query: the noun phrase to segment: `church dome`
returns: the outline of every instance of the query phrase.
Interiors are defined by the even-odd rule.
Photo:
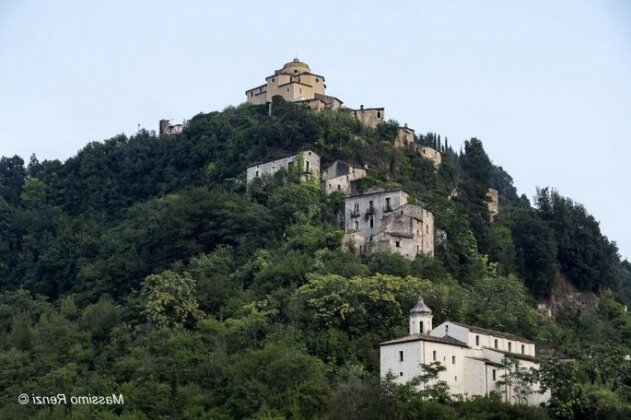
[[[281,70],[282,73],[289,74],[297,74],[305,72],[311,72],[310,67],[305,63],[301,62],[298,58],[294,58],[291,62],[286,63]]]
[[[432,312],[430,308],[425,304],[423,298],[421,297],[420,296],[417,302],[414,307],[410,310],[410,314],[431,314]]]

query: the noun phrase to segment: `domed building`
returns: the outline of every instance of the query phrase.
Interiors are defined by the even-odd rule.
[[[308,65],[295,58],[266,78],[266,83],[260,86],[250,89],[246,91],[246,97],[247,103],[258,105],[270,102],[274,96],[279,95],[283,97],[286,101],[295,102],[303,102],[313,109],[318,110],[327,108],[332,109],[337,109],[343,104],[339,99],[325,94],[326,85],[324,76],[313,73]]]

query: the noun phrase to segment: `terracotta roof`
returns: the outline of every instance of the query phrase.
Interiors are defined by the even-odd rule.
[[[489,365],[501,367],[502,366],[500,363],[494,362],[490,360],[485,358],[481,358],[469,356],[466,356],[467,358],[484,362],[485,364],[489,364]]]
[[[325,81],[325,77],[321,75],[310,72],[302,72],[298,73],[276,73],[272,75],[266,77],[265,80],[269,80],[268,79],[277,77],[281,75],[292,77],[294,76],[309,75],[314,76],[318,78],[321,78],[323,82]]]
[[[501,350],[493,348],[487,347],[483,347],[486,349],[494,351],[514,358],[519,359],[530,361],[536,361],[535,357],[519,353],[515,353]]]
[[[437,337],[419,333],[384,342],[380,343],[380,346],[402,343],[406,342],[421,341],[425,341],[434,342],[462,347],[468,347],[466,344],[456,339],[449,336]]]
[[[259,89],[263,87],[267,87],[267,84],[262,84],[264,85],[257,86],[257,87],[246,90],[246,94],[247,93],[254,90]]]
[[[512,334],[489,329],[472,326],[465,324],[449,321],[452,323],[468,329],[472,332],[476,332],[482,334],[490,335],[498,337],[503,338],[534,344],[535,342],[531,340]]]

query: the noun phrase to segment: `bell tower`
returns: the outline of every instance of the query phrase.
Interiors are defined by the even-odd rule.
[[[409,335],[418,334],[429,334],[432,329],[432,312],[428,306],[424,302],[422,297],[420,297],[414,307],[410,310],[409,325]]]

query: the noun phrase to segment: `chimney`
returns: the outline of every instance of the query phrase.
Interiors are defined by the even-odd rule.
[[[404,127],[407,128],[408,128],[408,124],[406,123],[404,123]]]
[[[364,109],[364,105],[360,105],[360,109],[363,110]]]

